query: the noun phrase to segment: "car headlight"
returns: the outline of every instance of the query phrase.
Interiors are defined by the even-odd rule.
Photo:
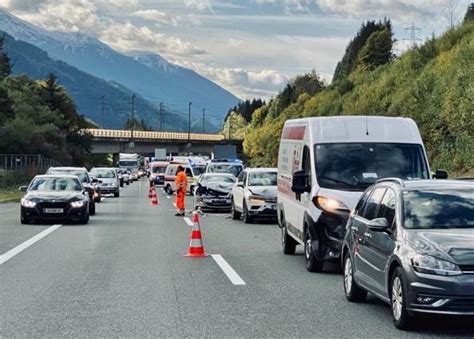
[[[32,208],[36,206],[36,202],[31,201],[24,198],[22,198],[21,201],[21,206],[28,208]]]
[[[344,211],[349,211],[349,208],[342,202],[334,199],[328,198],[321,196],[317,196],[313,198],[313,202],[316,206],[317,207],[321,209],[329,212]]]
[[[463,274],[459,267],[455,264],[451,262],[440,259],[428,255],[416,254],[411,260],[414,270],[420,273],[431,274],[445,276],[453,276]]]
[[[71,202],[70,204],[72,208],[80,208],[84,206],[84,201],[73,201],[75,202]]]
[[[256,196],[250,196],[249,199],[249,203],[253,205],[261,206],[265,204],[265,200],[264,197]]]

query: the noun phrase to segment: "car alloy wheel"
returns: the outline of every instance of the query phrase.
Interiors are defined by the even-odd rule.
[[[392,303],[392,311],[395,321],[399,321],[402,315],[402,311],[404,299],[402,287],[400,278],[397,276],[393,279],[392,288],[392,295],[391,299]]]
[[[346,293],[346,294],[350,294],[352,292],[353,280],[352,275],[353,273],[351,260],[349,255],[348,255],[345,261],[344,270],[344,285]]]

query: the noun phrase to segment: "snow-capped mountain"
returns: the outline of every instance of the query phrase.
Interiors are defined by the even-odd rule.
[[[129,56],[122,54],[96,39],[80,33],[50,32],[34,26],[5,11],[0,9],[0,30],[7,32],[15,38],[29,43],[43,49],[54,59],[61,60],[83,71],[108,81],[114,81],[140,94],[146,99],[154,101],[163,101],[172,105],[182,103],[193,102],[195,107],[204,107],[216,114],[223,120],[229,108],[235,105],[240,100],[232,94],[216,84],[193,71],[170,63],[160,56],[155,54],[144,54]],[[222,121],[216,121],[217,126]]]

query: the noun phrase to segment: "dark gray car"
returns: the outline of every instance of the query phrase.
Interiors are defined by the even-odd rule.
[[[344,275],[344,290],[348,301],[362,301],[367,297],[367,290],[391,305],[394,323],[400,329],[410,328],[416,315],[420,313],[463,315],[474,315],[474,184],[460,181],[436,180],[404,181],[397,179],[385,179],[379,181],[365,192],[349,219],[342,252]]]

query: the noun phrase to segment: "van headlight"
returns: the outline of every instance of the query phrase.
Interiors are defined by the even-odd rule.
[[[317,196],[313,198],[313,202],[315,206],[322,210],[330,212],[344,211],[349,212],[349,208],[342,202],[331,198],[327,198],[322,196]]]
[[[461,275],[462,273],[459,267],[455,264],[451,262],[433,257],[428,255],[418,254],[411,258],[411,262],[413,267],[415,271],[421,273],[438,275],[445,276],[452,276]]]
[[[34,208],[36,206],[36,202],[34,202],[30,200],[28,200],[24,198],[22,198],[21,201],[21,206],[28,208]]]
[[[250,196],[249,198],[249,202],[251,205],[258,206],[263,206],[265,204],[265,200],[264,197],[258,196]]]
[[[72,208],[80,208],[84,206],[84,201],[73,201],[75,202],[71,202],[70,204]]]

